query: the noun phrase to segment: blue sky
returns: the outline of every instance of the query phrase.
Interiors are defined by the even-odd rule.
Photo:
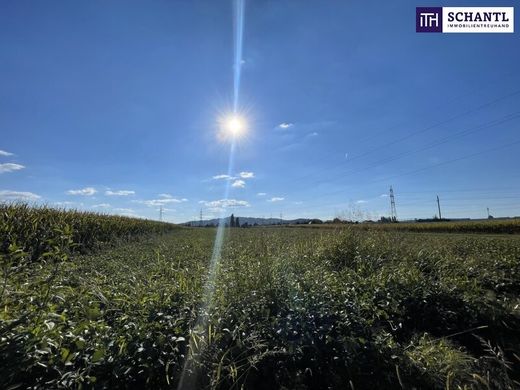
[[[233,18],[232,1],[43,1],[2,1],[0,16],[0,199],[19,199],[56,206],[156,218],[162,205],[165,219],[176,222],[198,218],[201,207],[205,218],[217,216],[222,208],[241,216],[306,217],[331,218],[338,215],[376,218],[389,213],[388,189],[394,186],[398,218],[431,217],[436,213],[435,195],[440,195],[444,217],[484,217],[488,206],[494,215],[520,215],[520,117],[520,42],[518,31],[513,34],[416,34],[415,29],[415,7],[425,5],[417,2],[273,1],[246,1],[239,107],[248,124],[248,133],[237,143],[233,172],[226,178],[230,145],[218,139],[218,118],[233,109]],[[431,2],[433,6],[494,5],[483,1]],[[232,183],[228,199],[224,201],[224,187]]]

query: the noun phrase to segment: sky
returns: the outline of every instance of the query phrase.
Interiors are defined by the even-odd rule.
[[[494,217],[520,215],[520,34],[428,34],[415,32],[415,8],[425,3],[410,1],[245,1],[238,112],[247,125],[247,132],[235,142],[232,171],[228,172],[230,141],[219,137],[219,120],[233,112],[235,55],[233,1],[14,1],[0,2],[0,199],[156,219],[162,206],[164,220],[176,222],[205,219],[224,213],[254,217],[375,218],[390,215],[389,187],[393,186],[398,219],[431,217],[437,214],[436,195],[440,197],[443,218],[484,218],[487,206]],[[471,1],[429,3],[434,6],[490,6],[493,2]],[[507,1],[499,6],[515,6],[514,2]]]

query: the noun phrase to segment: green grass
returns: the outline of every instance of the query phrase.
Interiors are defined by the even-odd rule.
[[[26,262],[4,275],[0,332],[0,387],[43,388],[69,387],[126,388],[175,388],[189,357],[184,383],[200,388],[346,388],[363,389],[386,388],[517,388],[520,372],[520,240],[516,236],[494,237],[423,234],[353,229],[323,229],[259,228],[227,230],[211,302],[206,302],[205,286],[215,229],[176,229],[170,233],[119,244],[97,252]]]

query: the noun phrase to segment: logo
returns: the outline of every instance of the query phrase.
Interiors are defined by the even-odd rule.
[[[514,33],[514,7],[416,7],[416,32],[425,33],[429,33],[433,32],[442,33]]]
[[[443,8],[441,7],[416,7],[416,32],[442,32]]]

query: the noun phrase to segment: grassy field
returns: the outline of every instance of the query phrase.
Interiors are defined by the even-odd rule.
[[[182,376],[182,388],[348,388],[352,389],[397,388],[456,388],[509,389],[519,388],[520,367],[520,238],[514,234],[498,238],[479,235],[418,234],[370,229],[313,229],[279,228],[227,229],[214,281],[207,282],[208,270],[216,229],[177,228],[170,225],[86,214],[72,215],[47,211],[40,223],[51,231],[37,255],[34,249],[40,233],[23,233],[32,213],[3,208],[2,220],[0,347],[0,388],[176,388]],[[92,220],[102,233],[115,223],[118,234],[91,236]],[[90,236],[90,244],[79,251],[74,242]],[[82,215],[86,224],[75,221]]]
[[[352,228],[364,230],[395,231],[422,233],[458,233],[481,234],[520,234],[520,219],[515,218],[513,219],[470,220],[466,221],[450,221],[428,222],[411,222],[389,223],[371,223],[349,224],[318,224],[284,225],[288,227],[322,228],[329,228],[336,229],[343,226],[349,226]]]

